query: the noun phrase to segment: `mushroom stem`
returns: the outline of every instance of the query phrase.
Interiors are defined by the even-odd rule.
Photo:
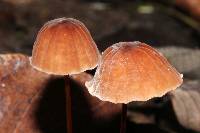
[[[120,133],[125,133],[126,131],[126,122],[127,108],[127,104],[122,104],[122,111],[121,120],[121,124]]]
[[[67,120],[66,118],[67,124],[67,133],[72,133],[72,104],[71,106],[72,99],[71,92],[70,83],[70,79],[68,75],[67,75],[64,77],[65,81],[65,85],[66,99],[66,114]]]

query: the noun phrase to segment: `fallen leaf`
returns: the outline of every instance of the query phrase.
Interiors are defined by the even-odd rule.
[[[0,131],[6,133],[14,133],[12,132],[18,133],[18,129],[20,128],[23,123],[21,122],[24,117],[29,109],[32,102],[41,90],[40,90],[46,83],[50,76],[47,75],[42,73],[35,70],[30,67],[28,57],[25,56],[20,54],[14,54],[12,55],[8,54],[6,55],[0,55]]]
[[[196,79],[200,78],[200,70],[199,72],[200,66],[200,59],[199,61],[200,55],[200,49],[196,48],[197,49],[193,48],[180,47],[172,46],[165,46],[167,47],[163,47],[159,48],[159,51],[164,54],[167,58],[173,65],[178,71],[184,74],[184,77],[193,78],[191,79]]]
[[[180,6],[184,9],[188,10],[189,12],[190,13],[194,16],[199,20],[200,20],[200,5],[199,7],[200,3],[200,0],[176,0],[176,4]]]
[[[62,133],[66,133],[66,108],[64,86],[64,79],[59,76],[51,76],[33,69],[30,65],[28,56],[23,55],[19,54],[8,54],[4,55],[0,55],[0,132],[7,133],[53,133],[57,132]],[[73,123],[74,133],[80,133],[84,132],[91,133],[100,133],[104,131],[113,132],[119,131],[121,104],[117,105],[107,102],[102,102],[98,99],[90,95],[84,85],[86,81],[91,79],[92,75],[85,73],[80,74],[71,76],[71,82],[72,94]]]
[[[175,112],[177,118],[180,124],[184,127],[195,131],[200,132],[200,93],[200,82],[198,81],[187,81],[178,89],[172,92],[171,94],[172,98],[172,102],[173,108]]]

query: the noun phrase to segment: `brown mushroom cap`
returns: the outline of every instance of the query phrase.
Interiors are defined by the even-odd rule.
[[[48,22],[42,27],[38,34],[34,45],[32,54],[31,63],[33,67],[39,70],[50,74],[63,75],[74,74],[82,72],[86,70],[96,68],[99,58],[99,52],[96,45],[87,29],[84,24],[77,20],[70,18],[60,18]]]
[[[158,52],[154,49],[146,44],[138,42],[120,42],[106,49],[103,55],[94,77],[91,81],[85,83],[90,93],[95,96],[104,101],[109,101],[115,103],[128,103],[132,101],[145,101],[154,97],[158,97],[162,96],[169,91],[175,89],[180,86],[183,81],[182,79],[182,75],[177,72],[168,62],[165,57],[164,57]]]

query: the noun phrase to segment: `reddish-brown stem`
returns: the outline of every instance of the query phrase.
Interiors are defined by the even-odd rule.
[[[122,104],[122,109],[121,122],[120,133],[125,133],[126,131],[126,122],[127,108],[127,104]]]
[[[68,75],[67,75],[64,77],[65,81],[65,85],[66,99],[66,114],[67,120],[66,118],[67,124],[67,133],[72,133],[72,104],[71,106],[72,102],[71,90],[70,85],[70,80]]]

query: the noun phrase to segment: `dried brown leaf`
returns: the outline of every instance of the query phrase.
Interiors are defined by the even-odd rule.
[[[194,16],[199,20],[200,20],[200,5],[199,7],[200,3],[200,0],[176,0],[176,4],[179,6],[180,6],[184,9],[188,10],[189,12],[190,13]]]
[[[12,132],[18,133],[18,128],[21,127],[21,122],[24,117],[32,102],[37,95],[40,90],[46,83],[50,76],[47,75],[37,71],[33,69],[32,68],[29,64],[29,60],[26,56],[19,54],[15,54],[11,55],[10,54],[6,55],[0,55],[0,131],[6,133],[14,133]]]
[[[177,70],[184,74],[184,77],[188,77],[194,79],[199,79],[200,77],[200,70],[199,72],[200,66],[200,59],[199,61],[200,55],[200,49],[194,49],[183,47],[169,46],[165,46],[167,47],[163,47],[159,48],[159,51],[161,51],[173,65]]]
[[[172,99],[172,103],[175,113],[180,124],[186,128],[199,132],[200,132],[200,82],[198,81],[186,81],[180,88],[176,90],[171,93]]]
[[[51,76],[37,71],[33,69],[30,65],[29,59],[27,56],[19,54],[8,54],[6,55],[0,55],[0,132],[7,133],[56,133],[54,132],[65,133],[66,131],[66,119],[65,105],[64,80],[60,77]],[[93,133],[91,132],[99,133],[106,130],[109,130],[114,132],[119,130],[118,126],[120,117],[121,105],[117,105],[110,103],[106,102],[102,102],[96,98],[90,95],[84,85],[84,83],[92,78],[91,74],[84,73],[77,75],[71,76],[71,83],[73,99],[72,103],[73,113],[73,124],[75,133],[84,132]],[[109,127],[105,126],[109,124]]]

